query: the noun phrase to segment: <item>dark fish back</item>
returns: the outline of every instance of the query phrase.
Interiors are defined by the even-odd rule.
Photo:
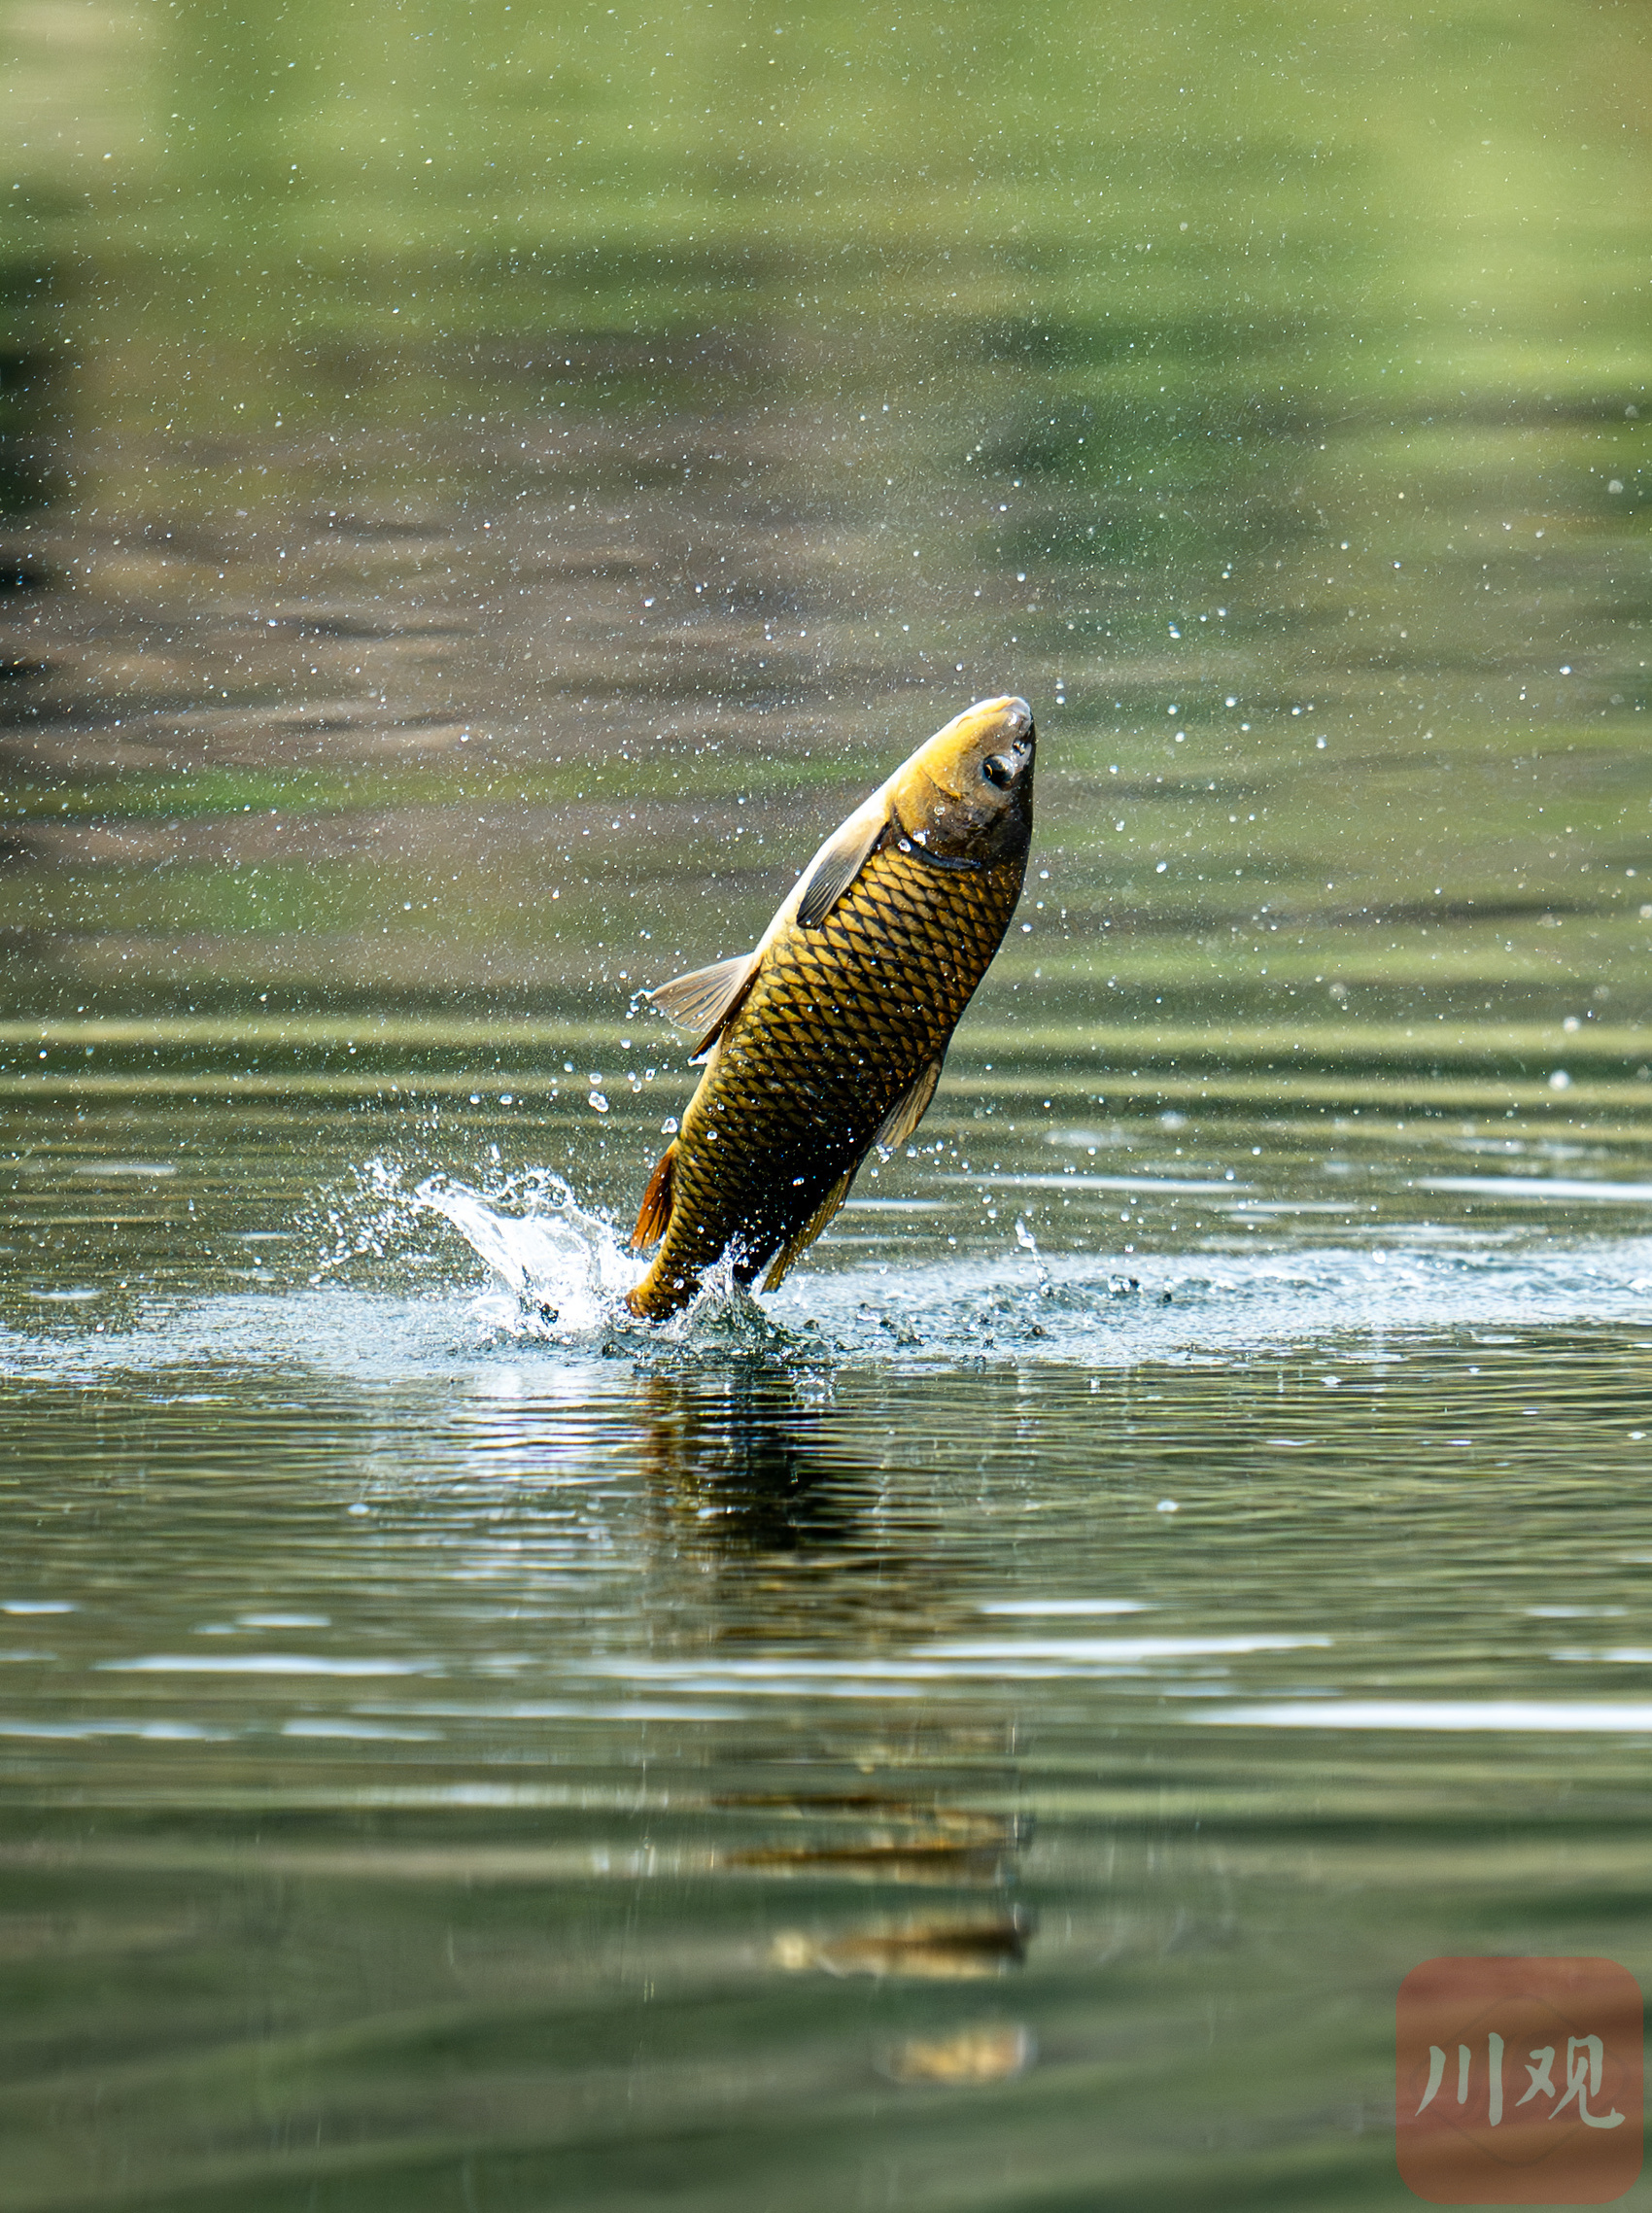
[[[654,1279],[688,1283],[732,1245],[738,1280],[748,1281],[775,1249],[811,1218],[837,1181],[864,1156],[888,1113],[941,1052],[1000,944],[1021,889],[1024,858],[986,869],[950,869],[893,840],[875,854],[819,928],[788,930],[771,949],[751,993],[725,1035],[711,1081],[689,1111],[678,1142],[671,1217]]]

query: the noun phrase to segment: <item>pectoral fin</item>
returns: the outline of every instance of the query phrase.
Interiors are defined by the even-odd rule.
[[[644,995],[678,1027],[701,1033],[696,1055],[704,1053],[732,1018],[756,975],[761,952],[754,951],[674,978]]]
[[[764,1292],[774,1292],[806,1249],[820,1236],[844,1202],[853,1180],[855,1168],[851,1167],[834,1184],[813,1215],[788,1238],[772,1262],[761,1286]]]
[[[816,856],[795,916],[800,926],[811,929],[824,922],[839,898],[846,891],[888,827],[888,814],[873,815],[863,810],[850,816]]]
[[[659,1241],[665,1233],[672,1207],[677,1142],[673,1139],[657,1164],[644,1193],[636,1227],[630,1242],[632,1252],[639,1252]]]
[[[877,1132],[873,1142],[880,1153],[887,1155],[900,1147],[914,1132],[932,1101],[942,1074],[942,1057],[938,1057],[926,1067],[909,1089],[893,1106]]]

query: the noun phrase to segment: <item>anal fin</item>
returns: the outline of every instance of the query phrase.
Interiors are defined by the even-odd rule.
[[[923,1071],[886,1115],[872,1142],[885,1156],[898,1149],[916,1129],[933,1099],[941,1077],[943,1061],[939,1055]]]
[[[859,1162],[838,1178],[812,1216],[789,1237],[772,1262],[761,1288],[765,1293],[776,1290],[804,1251],[822,1234],[845,1200]]]
[[[639,1252],[659,1241],[665,1233],[672,1207],[677,1141],[673,1139],[656,1165],[645,1191],[630,1244],[632,1252]]]

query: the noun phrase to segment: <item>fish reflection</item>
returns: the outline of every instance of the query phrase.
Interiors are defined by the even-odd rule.
[[[996,1883],[1006,1880],[1013,1857],[1025,1844],[1021,1824],[1013,1818],[931,1805],[906,1804],[893,1798],[865,1800],[867,1814],[875,1814],[853,1837],[743,1849],[724,1854],[723,1865],[781,1872],[825,1872],[908,1883]],[[828,1809],[818,1800],[800,1798],[790,1803],[795,1814],[818,1816]]]
[[[873,1924],[826,1939],[799,1930],[781,1931],[773,1940],[770,1958],[775,1966],[794,1972],[817,1970],[836,1976],[906,1977],[929,1980],[974,1980],[997,1977],[1024,1963],[1033,1932],[1031,1917],[1019,1909],[988,1918],[927,1919]]]
[[[1036,2061],[1037,2042],[1024,2023],[977,2023],[942,2038],[909,2038],[890,2048],[878,2061],[879,2071],[900,2084],[964,2087],[1015,2079]]]
[[[797,1649],[868,1653],[954,1620],[957,1605],[936,1568],[932,1527],[909,1508],[893,1526],[886,1474],[863,1460],[857,1436],[794,1380],[766,1372],[640,1376],[640,1462],[656,1525],[656,1554],[665,1576],[694,1575],[692,1604],[657,1608],[653,1658],[681,1636],[704,1657],[706,1643],[736,1647],[748,1668],[770,1647],[776,1677]],[[1001,1763],[1002,1738],[943,1729],[914,1790],[913,1741],[886,1745],[882,1715],[850,1745],[836,1744],[834,1760],[848,1752],[866,1786],[718,1791],[711,1801],[734,1832],[712,1854],[723,1874],[754,1879],[1005,1892],[1030,1830],[1023,1818],[998,1810],[1015,1784]],[[1023,1959],[1032,1924],[1024,1914],[999,1903],[994,1910],[878,1921],[833,1937],[797,1932],[775,1939],[774,1963],[792,1969],[954,1980],[996,1975]],[[952,1789],[990,1796],[988,1808],[947,1802]],[[941,1784],[942,1766],[956,1762],[957,1782]]]
[[[823,1435],[821,1409],[806,1400],[788,1378],[737,1372],[710,1376],[646,1375],[639,1388],[639,1467],[676,1542],[692,1533],[692,1547],[736,1553],[843,1550],[865,1541],[859,1523],[873,1476],[830,1450]]]

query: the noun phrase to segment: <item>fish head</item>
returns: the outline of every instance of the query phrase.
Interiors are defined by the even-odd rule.
[[[909,837],[941,857],[993,862],[1021,857],[1030,844],[1036,735],[1031,708],[1022,698],[1009,695],[976,703],[949,722],[912,756],[892,780],[893,813]]]

